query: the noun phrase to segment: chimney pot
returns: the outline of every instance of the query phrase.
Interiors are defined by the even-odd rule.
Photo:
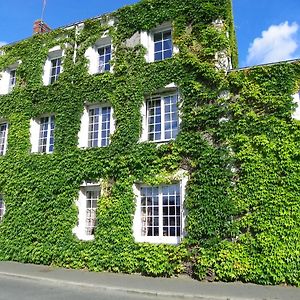
[[[51,30],[51,29],[46,23],[45,24],[43,20],[39,19],[35,21],[33,25],[33,33],[36,34],[50,32]]]

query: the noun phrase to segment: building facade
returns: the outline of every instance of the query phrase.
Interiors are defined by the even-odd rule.
[[[40,34],[15,44],[2,47],[0,58],[0,171],[0,259],[56,265],[66,267],[141,273],[156,276],[163,276],[186,272],[200,278],[210,277],[225,280],[243,280],[264,283],[299,283],[298,255],[299,213],[298,188],[291,190],[298,178],[297,159],[298,123],[290,117],[294,109],[291,95],[296,92],[299,81],[299,64],[295,62],[232,71],[237,60],[231,1],[194,0],[186,1],[171,0],[167,1],[143,1],[110,14]],[[267,262],[267,252],[282,260]],[[294,249],[282,253],[285,244]],[[293,144],[294,152],[284,147]]]

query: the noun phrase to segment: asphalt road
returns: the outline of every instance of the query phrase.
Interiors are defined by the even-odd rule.
[[[164,298],[131,293],[125,293],[102,289],[98,288],[86,287],[49,282],[51,281],[37,280],[0,275],[0,300],[73,300],[137,300],[149,300],[153,299],[160,300],[172,299],[168,297]]]

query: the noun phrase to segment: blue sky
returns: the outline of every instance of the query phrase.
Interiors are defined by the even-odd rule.
[[[239,63],[240,67],[291,59],[300,58],[300,0],[233,0],[234,16],[237,35],[239,54]],[[90,0],[47,0],[45,15],[45,20],[51,28],[55,28],[66,25],[85,19],[113,11],[125,5],[139,2],[136,0],[114,0],[110,1]],[[18,0],[10,1],[0,0],[0,45],[4,43],[10,43],[28,37],[32,34],[32,27],[34,20],[41,17],[41,13],[43,0]]]

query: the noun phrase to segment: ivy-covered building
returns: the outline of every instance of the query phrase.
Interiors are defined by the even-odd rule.
[[[136,4],[124,7],[113,13],[40,34],[0,49],[0,192],[0,259],[87,269],[96,271],[137,272],[154,276],[168,276],[180,273],[187,273],[200,279],[239,280],[268,284],[283,283],[300,284],[300,163],[299,159],[300,139],[299,122],[291,117],[297,115],[292,95],[299,89],[300,65],[297,61],[237,70],[236,44],[230,0],[143,0]]]

